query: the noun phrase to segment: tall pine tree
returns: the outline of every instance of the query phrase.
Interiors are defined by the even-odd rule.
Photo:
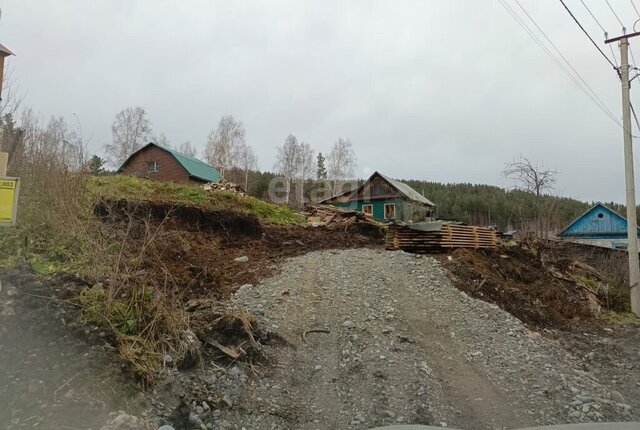
[[[322,180],[327,178],[327,171],[325,165],[325,158],[321,152],[319,152],[317,156],[317,170],[316,174],[317,176],[317,180]]]

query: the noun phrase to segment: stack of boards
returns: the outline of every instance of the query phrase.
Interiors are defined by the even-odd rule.
[[[496,230],[481,227],[439,222],[431,222],[402,225],[398,224],[389,225],[386,237],[386,249],[393,250],[402,250],[417,253],[436,252],[454,248],[495,248],[497,243]]]

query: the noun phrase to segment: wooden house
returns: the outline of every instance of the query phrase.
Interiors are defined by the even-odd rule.
[[[184,183],[200,184],[210,182],[217,182],[222,178],[215,168],[204,162],[171,149],[163,147],[154,143],[149,143],[131,155],[122,165],[118,170],[119,173],[156,180],[163,180]]]
[[[609,248],[620,249],[627,249],[628,244],[627,223],[626,218],[601,203],[597,204],[578,217],[571,223],[558,235],[560,239],[585,244]]]
[[[321,201],[321,204],[331,204],[339,207],[353,209],[364,213],[378,220],[391,221],[413,221],[418,222],[432,219],[435,205],[425,197],[406,184],[376,172],[358,189]]]

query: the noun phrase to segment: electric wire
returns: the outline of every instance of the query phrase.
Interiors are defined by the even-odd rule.
[[[537,23],[520,2],[519,0],[515,0],[516,3],[534,25],[549,43],[558,54],[565,62],[573,72],[575,75],[582,83],[593,95],[597,99],[600,104],[606,108],[606,104],[602,100],[586,81],[583,78],[580,73],[576,70],[568,59],[564,55],[541,27]],[[613,115],[609,109],[607,107],[607,111]]]
[[[585,0],[580,0],[580,1],[589,14],[596,23],[598,26],[602,31],[604,35],[604,37],[606,40],[608,36],[608,32],[606,30],[587,5],[584,1]],[[611,44],[608,44],[610,50],[612,55],[613,61],[615,64],[615,69],[619,68],[619,66],[615,53]]]
[[[606,30],[604,28],[600,23],[595,16],[588,7],[583,0],[579,0],[600,28],[605,35],[607,34]]]
[[[633,0],[630,0],[631,4],[632,4],[633,8],[640,19],[640,11],[637,9]]]
[[[569,14],[587,37],[600,53],[613,68],[616,69],[616,67],[612,61],[608,57],[597,44],[590,35],[584,28],[577,18],[574,15],[565,3],[564,0],[559,0]]]
[[[636,114],[634,107],[632,103],[630,103],[630,107],[635,120],[636,125],[638,129],[639,131],[640,129],[640,122],[637,115]]]
[[[609,2],[609,0],[605,0],[606,4],[607,4],[611,11],[618,21],[623,29],[625,28],[624,24],[623,23]]]
[[[615,53],[613,49],[612,44],[608,44],[609,48],[610,48],[614,63],[615,63],[615,68],[618,69],[619,69],[619,67]]]

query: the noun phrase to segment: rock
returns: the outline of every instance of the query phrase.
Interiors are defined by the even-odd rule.
[[[234,259],[235,262],[244,263],[248,262],[249,260],[250,259],[246,256],[242,256]]]
[[[222,413],[223,412],[219,409],[215,409],[212,413],[212,417],[217,420],[218,419],[219,419]]]
[[[350,329],[355,328],[355,324],[350,320],[345,320],[342,324],[343,327],[346,328]]]
[[[231,408],[233,406],[233,402],[231,398],[227,395],[229,394],[225,394],[222,399],[224,403],[225,403],[227,407]]]
[[[176,430],[170,425],[164,425],[160,427],[159,426],[158,430]]]
[[[237,380],[238,379],[242,376],[242,372],[240,368],[236,366],[233,366],[228,372],[228,377],[233,380]]]
[[[318,371],[322,369],[324,367],[321,365],[316,365],[314,368],[315,371]]]
[[[128,414],[123,411],[118,411],[120,412],[110,414],[111,419],[107,423],[106,425],[101,428],[101,430],[138,430],[143,428],[143,424],[141,420],[134,416]]]
[[[610,399],[615,402],[618,403],[623,403],[626,401],[625,400],[621,393],[615,390],[612,390],[610,393]]]
[[[245,291],[249,289],[254,286],[251,284],[244,284],[240,286],[237,291]]]
[[[203,401],[202,403],[202,407],[205,411],[209,411],[210,409],[210,407],[206,401]]]
[[[200,417],[195,413],[191,412],[189,415],[188,419],[189,423],[195,426],[201,427],[203,424],[203,423]]]

